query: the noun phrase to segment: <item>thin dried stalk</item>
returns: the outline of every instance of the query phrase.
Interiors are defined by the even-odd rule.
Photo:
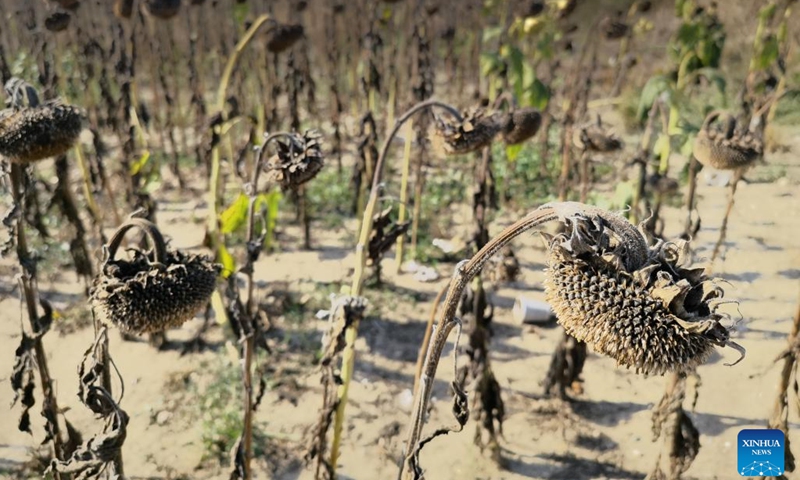
[[[41,325],[36,305],[38,294],[36,284],[36,270],[35,261],[30,254],[24,229],[25,208],[24,197],[24,166],[16,163],[11,163],[10,168],[11,189],[15,207],[19,209],[15,229],[15,240],[17,257],[22,270],[20,276],[20,281],[27,311],[29,326],[34,344],[35,362],[38,368],[39,377],[43,398],[43,415],[47,421],[46,425],[47,435],[52,447],[52,456],[54,460],[64,460],[64,454],[58,417],[60,410],[57,402],[42,340],[42,336],[46,333],[46,325]],[[59,472],[54,472],[54,480],[61,480],[62,476]]]
[[[437,311],[441,302],[448,290],[448,286],[444,285],[435,298],[432,306],[424,335],[418,355],[415,371],[413,394],[414,392],[415,395],[418,390],[421,376],[431,337],[432,334]]]
[[[293,137],[289,132],[279,132],[267,136],[259,151],[253,166],[250,183],[245,187],[249,197],[247,217],[246,262],[242,269],[246,276],[247,300],[239,328],[242,346],[243,432],[234,457],[235,467],[235,472],[242,472],[240,478],[247,480],[252,479],[252,452],[253,418],[254,407],[253,400],[253,387],[252,370],[253,358],[256,347],[255,335],[257,330],[253,324],[255,318],[254,299],[254,287],[255,283],[253,279],[254,264],[262,250],[265,232],[256,239],[255,234],[255,208],[258,192],[258,183],[265,152],[270,142],[282,137]]]
[[[369,196],[361,222],[360,236],[356,249],[356,266],[349,294],[357,297],[362,295],[364,282],[367,256],[367,247],[372,229],[372,223],[376,208],[384,164],[392,141],[404,123],[419,111],[436,107],[443,109],[454,117],[460,120],[460,115],[456,109],[451,106],[435,100],[429,100],[416,104],[398,119],[383,145],[376,164]],[[341,373],[342,381],[337,394],[337,407],[334,418],[334,432],[331,447],[330,464],[334,474],[338,458],[345,410],[351,381],[355,364],[355,352],[354,348],[360,321],[356,321],[345,331],[345,340],[346,344],[343,351]]]

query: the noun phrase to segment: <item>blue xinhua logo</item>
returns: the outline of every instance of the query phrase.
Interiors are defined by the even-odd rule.
[[[770,477],[782,475],[784,471],[784,448],[785,440],[784,433],[777,429],[746,429],[739,432],[737,441],[738,463],[738,473],[742,476],[765,476]]]

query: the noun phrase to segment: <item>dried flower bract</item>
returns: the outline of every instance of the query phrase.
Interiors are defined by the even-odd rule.
[[[276,141],[278,152],[270,158],[265,167],[268,181],[279,184],[284,189],[291,189],[296,188],[307,182],[316,176],[324,165],[324,158],[319,140],[320,136],[317,131],[306,131],[303,136],[293,135],[288,142]]]

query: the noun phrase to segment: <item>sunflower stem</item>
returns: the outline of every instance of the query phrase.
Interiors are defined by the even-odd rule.
[[[403,162],[399,208],[398,215],[398,224],[402,224],[406,219],[407,214],[406,207],[408,200],[408,183],[410,171],[411,136],[413,135],[413,120],[409,120],[407,124],[403,156]],[[403,261],[404,253],[405,235],[400,235],[396,242],[396,258],[395,271],[399,274]]]
[[[221,171],[219,145],[214,145],[211,153],[212,157],[209,187],[209,215],[207,227],[212,250],[217,253],[222,241],[219,231],[218,221],[221,184]],[[237,44],[233,53],[228,60],[218,88],[215,108],[216,112],[222,115],[225,121],[224,109],[227,88],[234,69],[243,51],[253,39],[260,28],[271,21],[274,26],[274,22],[269,14],[259,16]]]
[[[241,333],[244,337],[243,342],[242,360],[243,386],[243,426],[242,455],[244,463],[243,468],[245,476],[244,480],[252,478],[251,462],[252,456],[253,412],[252,366],[255,347],[255,331],[252,327],[255,318],[254,301],[253,258],[250,253],[255,237],[255,205],[258,195],[257,187],[265,151],[270,142],[281,137],[292,136],[286,132],[279,132],[270,135],[266,138],[259,151],[253,166],[250,183],[247,189],[249,196],[247,219],[246,255],[247,263],[243,269],[246,273],[247,297],[245,311],[245,320],[251,324],[246,328],[241,328]]]
[[[364,275],[366,269],[367,249],[377,203],[383,168],[392,141],[399,131],[403,124],[419,111],[435,107],[442,109],[460,121],[461,117],[455,108],[447,104],[434,100],[427,100],[412,106],[406,113],[399,117],[383,144],[376,164],[369,196],[362,216],[359,239],[355,252],[356,262],[354,276],[349,294],[354,297],[361,296],[363,291]],[[355,321],[345,330],[345,345],[342,355],[341,377],[342,381],[337,393],[337,407],[334,417],[334,429],[331,450],[330,464],[334,477],[341,443],[341,436],[349,390],[355,365],[355,343],[357,336],[359,322]]]
[[[405,480],[413,478],[424,419],[430,399],[438,365],[449,335],[458,322],[455,316],[464,289],[490,258],[512,240],[527,230],[558,218],[557,203],[536,209],[504,230],[490,241],[469,260],[458,264],[449,285],[443,307],[439,311],[435,333],[428,343],[424,366],[418,389],[415,393],[414,404],[409,425],[406,444],[406,457],[401,467],[400,478]]]
[[[57,403],[41,335],[45,332],[40,332],[38,324],[36,275],[35,260],[31,258],[28,248],[25,233],[24,175],[24,166],[11,161],[10,166],[11,187],[14,203],[20,208],[16,224],[16,249],[18,260],[22,270],[20,277],[31,333],[34,338],[34,349],[43,398],[43,416],[47,419],[46,428],[51,440],[52,454],[54,459],[63,460],[63,447],[58,417],[60,410]],[[53,474],[55,480],[60,480],[64,477],[55,470]],[[45,414],[48,410],[51,415]]]

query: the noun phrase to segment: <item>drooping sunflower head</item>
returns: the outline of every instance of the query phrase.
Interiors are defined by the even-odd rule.
[[[614,358],[619,364],[645,374],[662,374],[669,371],[687,371],[705,362],[716,346],[739,346],[730,341],[729,330],[721,323],[729,318],[717,310],[716,305],[725,293],[699,268],[688,266],[688,243],[683,241],[657,243],[650,246],[642,233],[621,216],[597,209],[589,209],[562,216],[565,231],[549,239],[549,259],[545,285],[547,298],[564,328],[576,338],[589,344],[600,353]]]

